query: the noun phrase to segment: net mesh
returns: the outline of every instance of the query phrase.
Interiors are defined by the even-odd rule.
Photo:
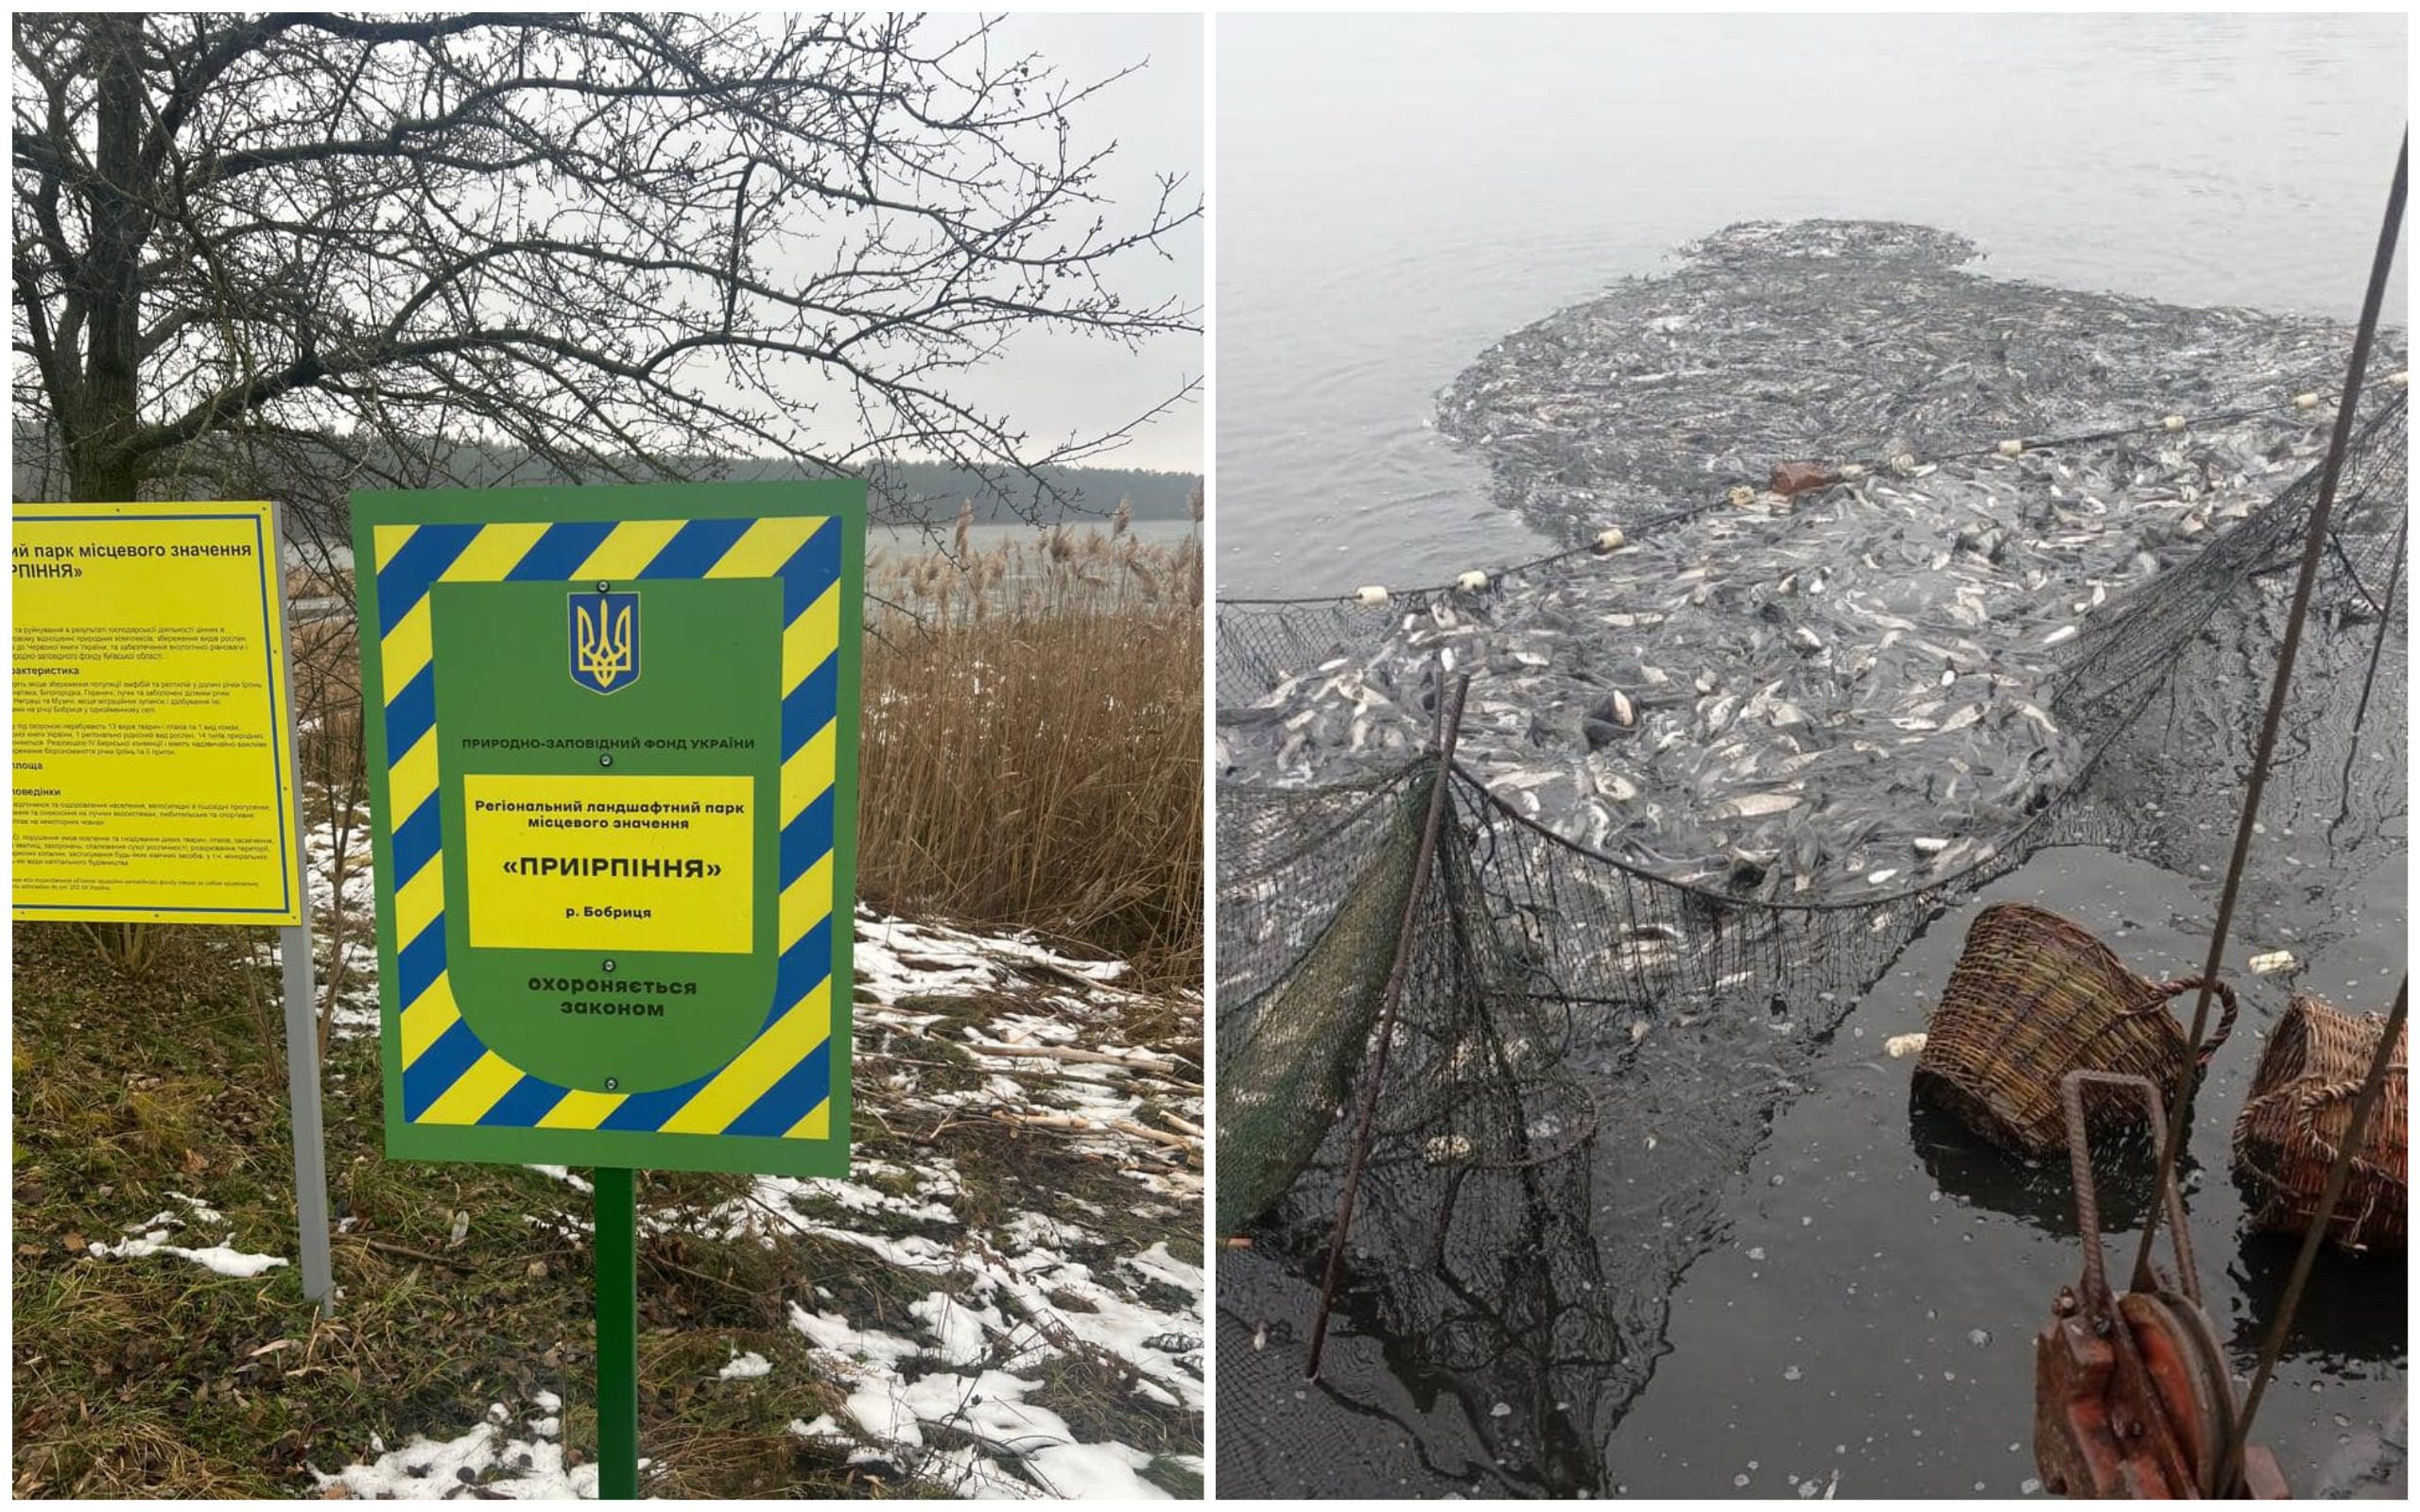
[[[1903,948],[1932,921],[2047,845],[2103,845],[2189,876],[2222,871],[2320,477],[2316,469],[2083,629],[2055,670],[2049,711],[2084,752],[2076,775],[1955,872],[1891,896],[1765,902],[1682,884],[1554,835],[1457,770],[1378,1103],[1377,1134],[1353,1219],[1340,1307],[1384,1358],[1331,1366],[1324,1391],[1304,1391],[1301,1337],[1270,1322],[1323,1254],[1352,1143],[1349,1112],[1369,1060],[1378,991],[1393,959],[1434,756],[1333,787],[1222,786],[1219,803],[1219,1228],[1252,1244],[1221,1275],[1222,1492],[1290,1494],[1326,1484],[1417,1486],[1429,1475],[1506,1494],[1567,1494],[1606,1486],[1598,1453],[1660,1352],[1670,1288],[1718,1230],[1724,1180],[1743,1167],[1819,1045]],[[2261,874],[2363,875],[2404,847],[2406,404],[2397,391],[2356,428],[2270,782]],[[1337,656],[1364,653],[1426,605],[1416,593],[1378,609],[1340,602],[1219,606],[1216,659],[1221,704],[1240,704]],[[1373,1435],[1373,1415],[1404,1430]]]

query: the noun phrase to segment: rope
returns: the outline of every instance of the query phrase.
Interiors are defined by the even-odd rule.
[[[1925,460],[1905,453],[1893,457],[1854,457],[1827,466],[1845,482],[1879,471],[1908,472],[1913,467],[1996,455],[2013,457],[2023,453],[2100,442],[2138,435],[2231,423],[2288,410],[2311,410],[2313,396],[2305,392],[2282,402],[2189,416],[2167,416],[2156,421],[2099,431],[2040,438],[2015,438],[1970,449],[1934,454]],[[1610,549],[1601,543],[1609,536],[1620,540],[1621,532],[1610,529],[1589,544],[1558,550],[1478,575],[1488,584],[1589,555],[1607,555]],[[1737,491],[1755,488],[1751,482],[1732,484],[1721,497],[1668,510],[1638,523],[1631,528],[1642,534],[1690,521],[1725,507],[1737,507]],[[1219,597],[1221,606],[1260,607],[1352,604],[1358,596],[1349,593],[1267,597]],[[1463,586],[1458,581],[1383,591],[1377,604],[1398,597],[1421,599],[1455,592]],[[2401,371],[2378,382],[2377,387],[2405,387],[2407,375]],[[2361,388],[2357,384],[2347,394],[2347,408]]]
[[[2385,591],[2386,597],[2384,605],[2374,605],[2378,614],[2378,631],[2375,638],[2364,679],[2361,696],[2353,721],[2357,731],[2364,721],[2374,689],[2377,673],[2386,636],[2391,627],[2393,607],[2395,600],[2403,566],[2409,518],[2398,527],[2390,576]]]
[[[2239,819],[2187,1040],[2188,1061],[2199,1056],[2207,1022],[2212,984],[2219,977],[2231,924],[2322,558],[2337,488],[2350,442],[2356,401],[2360,390],[2393,264],[2408,189],[2408,132],[2398,156],[2328,452],[2324,466],[2267,709],[2254,756]],[[2189,1124],[2190,1098],[2180,1096],[2170,1112],[2160,1153],[2154,1191],[2170,1181]],[[2136,1261],[2138,1271],[2149,1262],[2161,1213],[2155,1206],[2147,1215]]]
[[[1375,1054],[1362,1088],[1354,1149],[1344,1180],[1326,1257],[1324,1281],[1312,1330],[1305,1368],[1306,1379],[1318,1378],[1329,1319],[1341,1279],[1342,1261],[1358,1190],[1372,1147],[1378,1093],[1384,1075],[1416,935],[1419,915],[1446,808],[1455,748],[1470,677],[1466,672],[1458,679],[1450,693],[1451,707],[1443,716],[1438,765],[1407,900],[1402,925],[1375,1030]]]

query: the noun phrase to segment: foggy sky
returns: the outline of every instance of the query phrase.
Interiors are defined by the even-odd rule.
[[[1180,202],[1188,204],[1201,194],[1203,158],[1202,23],[1200,15],[1015,15],[1004,18],[995,36],[1005,47],[1034,51],[1070,80],[1090,81],[1140,62],[1149,66],[1088,101],[1075,116],[1080,145],[1117,144],[1102,188],[1116,198],[1111,223],[1146,216],[1156,199],[1155,174],[1184,174]],[[957,392],[983,407],[998,407],[1029,430],[1037,451],[1074,433],[1088,436],[1123,423],[1205,369],[1201,335],[1166,336],[1132,353],[1109,341],[1028,331],[999,362],[960,381]],[[1205,228],[1197,220],[1167,242],[1167,260],[1143,250],[1122,260],[1110,285],[1134,307],[1174,295],[1195,308],[1203,304]],[[1198,472],[1203,456],[1201,408],[1198,400],[1179,407],[1098,463]]]

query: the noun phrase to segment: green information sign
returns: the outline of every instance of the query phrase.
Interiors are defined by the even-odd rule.
[[[388,1150],[398,1158],[830,1176],[847,1171],[856,757],[865,496],[861,483],[829,482],[423,491],[354,495],[354,540],[374,825]]]

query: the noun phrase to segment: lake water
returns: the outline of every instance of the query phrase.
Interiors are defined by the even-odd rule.
[[[866,550],[869,563],[880,561],[894,565],[916,560],[933,552],[951,548],[955,527],[873,525],[867,530]],[[318,542],[299,547],[289,539],[283,554],[288,568],[313,573],[328,569],[350,570],[354,557],[349,544]],[[970,549],[978,553],[993,549],[1006,540],[1020,539],[1033,545],[1046,539],[1047,532],[1023,523],[1006,522],[970,526]],[[1147,545],[1171,549],[1201,527],[1188,520],[1138,520],[1130,526],[1131,535]],[[291,598],[288,610],[301,620],[314,620],[352,613],[350,603],[331,596],[304,594]],[[1079,538],[1091,531],[1107,532],[1107,523],[1086,519],[1072,524],[1069,530]],[[890,607],[882,597],[878,584],[874,587],[876,612],[886,612]]]
[[[1485,473],[1429,429],[1434,394],[1496,338],[1626,276],[1658,272],[1671,249],[1739,219],[1819,216],[1911,220],[1966,234],[1987,252],[1983,272],[2200,304],[2236,304],[2350,318],[2357,313],[2405,112],[2405,26],[2399,17],[1222,18],[1219,22],[1218,583],[1224,597],[1346,592],[1364,582],[1432,582],[1534,554],[1539,539],[1488,502]],[[2400,282],[2387,318],[2404,319]]]
[[[955,527],[946,524],[927,529],[911,526],[875,526],[869,529],[867,543],[869,555],[880,550],[897,556],[950,544]],[[1200,528],[1190,520],[1135,520],[1129,532],[1148,546],[1173,547]],[[970,527],[970,547],[977,551],[990,550],[1007,539],[1022,539],[1029,542],[1048,533],[1022,523],[978,524]],[[1069,531],[1079,537],[1095,530],[1108,532],[1107,522],[1086,519],[1069,524]]]
[[[1495,339],[1627,275],[1656,273],[1672,248],[1739,219],[1827,216],[1916,220],[1974,238],[1987,273],[2192,303],[2355,316],[2406,111],[2400,18],[1219,19],[1218,583],[1222,596],[1282,596],[1440,580],[1536,553],[1545,543],[1489,500],[1485,472],[1428,428],[1435,393]],[[1720,1217],[1673,1287],[1648,1383],[1599,1442],[1575,1446],[1596,1492],[1685,1496],[2014,1496],[2031,1492],[2031,1337],[2078,1257],[2063,1169],[2027,1169],[1910,1110],[1907,1063],[1880,1054],[1886,1037],[1923,1026],[1975,909],[2004,897],[2034,900],[2087,925],[2141,969],[2185,971],[2204,950],[2215,883],[2083,848],[2046,851],[1928,930],[1861,1001],[1778,1105],[1760,1148],[1722,1182]],[[1321,1383],[1300,1378],[1300,1346],[1315,1290],[1272,1258],[1245,1249],[1221,1256],[1220,1489],[1229,1495],[1529,1494],[1489,1464],[1491,1405],[1455,1377],[1425,1372],[1347,1297]],[[2352,1261],[2324,1258],[2259,1425],[2297,1494],[2401,1495],[2406,1482],[2406,1275],[2400,1255]],[[2382,1010],[2406,960],[2405,858],[2278,883],[2275,837],[2261,841],[2230,958],[2273,941],[2309,942],[2291,986]],[[2189,1197],[2208,1306],[2237,1370],[2248,1370],[2277,1301],[2292,1244],[2250,1234],[2225,1169],[2227,1134],[2284,984],[2244,977],[2247,1021],[2197,1103]],[[1605,1247],[1649,1242],[1657,1214],[1627,1212],[1598,1230]],[[1616,1184],[1631,1151],[1603,1150],[1601,1179]]]
[[[875,524],[868,528],[866,544],[869,556],[883,551],[897,557],[951,544],[955,525],[945,524],[928,527]],[[1201,528],[1191,520],[1145,520],[1133,521],[1129,531],[1146,544],[1171,548]],[[977,551],[987,550],[1009,539],[1038,540],[1048,532],[1022,522],[977,524],[970,526],[970,546]],[[296,566],[316,563],[323,553],[320,546],[299,549],[289,541],[285,556]],[[350,567],[353,556],[348,544],[331,543],[323,554],[337,567]],[[1068,529],[1079,537],[1089,531],[1108,531],[1108,521],[1086,518],[1069,523]]]

